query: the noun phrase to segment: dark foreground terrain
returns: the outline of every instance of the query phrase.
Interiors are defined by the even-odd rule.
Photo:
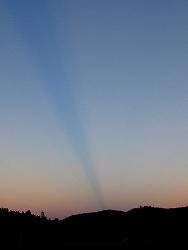
[[[99,212],[76,215],[67,218],[63,220],[50,220],[44,217],[42,218],[38,216],[32,215],[30,211],[23,213],[11,211],[5,208],[0,209],[0,249],[69,249],[73,247],[76,249],[80,249],[79,247],[90,249],[93,247],[96,249],[106,248],[104,249],[138,249],[144,247],[144,249],[170,249],[174,247],[177,249],[188,249],[188,207],[171,209],[167,209],[148,207],[140,207],[126,212],[107,210]]]

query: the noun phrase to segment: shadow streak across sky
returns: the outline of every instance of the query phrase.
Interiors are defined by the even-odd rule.
[[[19,31],[29,51],[31,56],[30,60],[34,62],[34,64],[37,69],[44,84],[44,91],[47,95],[60,122],[64,128],[67,135],[74,150],[78,156],[89,183],[96,197],[97,202],[101,209],[105,207],[100,183],[89,149],[88,140],[80,116],[78,106],[76,103],[72,86],[69,82],[65,72],[66,61],[63,57],[63,49],[58,46],[57,40],[51,18],[52,16],[49,9],[48,3],[41,1],[37,2],[37,9],[35,4],[22,1],[22,7],[24,11],[16,6],[18,5],[12,3],[11,6],[14,10],[9,9],[14,17],[15,24],[17,25],[17,31]]]

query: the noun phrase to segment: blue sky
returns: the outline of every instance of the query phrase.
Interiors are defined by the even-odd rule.
[[[51,216],[63,216],[82,211],[98,210],[103,208],[126,209],[145,204],[169,207],[170,206],[186,205],[188,168],[187,169],[188,129],[188,77],[187,70],[188,48],[188,1],[160,1],[82,0],[26,1],[0,0],[0,112],[1,116],[0,133],[0,160],[2,181],[0,185],[1,205],[20,210],[31,209],[35,212],[45,210]]]

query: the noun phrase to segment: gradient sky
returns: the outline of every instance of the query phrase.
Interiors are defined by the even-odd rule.
[[[125,210],[141,205],[148,205],[168,207],[184,206],[188,204],[188,54],[188,0],[142,0],[31,0],[0,0],[0,206],[18,210],[31,209],[34,214],[44,210],[48,216],[61,218],[70,214],[110,208]]]

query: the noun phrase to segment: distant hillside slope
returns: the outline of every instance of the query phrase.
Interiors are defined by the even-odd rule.
[[[126,212],[110,210],[106,210],[98,212],[75,215],[69,217],[63,220],[50,220],[46,218],[41,218],[38,216],[32,215],[30,211],[23,213],[11,211],[7,209],[0,209],[0,242],[4,249],[14,248],[15,249],[46,249],[47,247],[51,247],[51,249],[65,249],[69,246],[96,246],[96,248],[105,246],[112,247],[116,249],[131,249],[136,246],[136,247],[143,246],[147,249],[159,249],[162,247],[170,247],[175,246],[179,248],[183,245],[187,245],[188,223],[188,207],[171,209],[156,208],[150,207],[140,207]]]

